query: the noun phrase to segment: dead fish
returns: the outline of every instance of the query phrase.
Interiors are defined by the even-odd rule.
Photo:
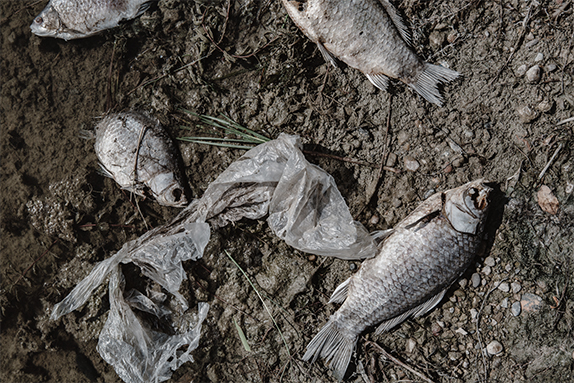
[[[147,10],[153,0],[51,0],[44,9],[34,20],[30,27],[33,33],[39,36],[45,36],[59,38],[66,40],[84,38],[117,26],[121,21],[136,18]]]
[[[143,113],[131,111],[107,115],[98,123],[95,129],[95,152],[100,162],[103,173],[112,178],[124,189],[144,197],[148,192],[162,205],[176,207],[184,207],[189,203],[186,194],[187,188],[183,186],[183,175],[178,165],[176,146],[158,120]]]
[[[442,98],[437,87],[439,83],[453,80],[459,76],[457,72],[444,67],[425,63],[410,47],[411,42],[410,33],[392,4],[387,0],[282,0],[288,13],[296,25],[317,45],[325,60],[336,66],[336,58],[364,73],[373,85],[383,90],[387,89],[389,77],[403,81],[432,104],[442,105]]]
[[[434,194],[422,203],[394,228],[377,234],[380,243],[377,256],[363,262],[359,271],[340,285],[331,296],[330,303],[344,303],[330,318],[328,322],[308,345],[303,359],[315,361],[318,356],[324,357],[340,380],[344,376],[359,335],[368,327],[380,324],[375,333],[387,331],[410,317],[415,317],[425,314],[438,304],[451,284],[458,279],[471,263],[482,245],[484,228],[489,206],[489,195],[492,190],[480,179],[454,189]]]

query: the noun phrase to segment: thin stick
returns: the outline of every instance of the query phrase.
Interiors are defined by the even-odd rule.
[[[556,124],[558,126],[559,126],[566,123],[574,121],[574,117],[572,117],[561,121]]]
[[[488,382],[488,373],[486,360],[482,344],[482,339],[480,333],[480,319],[483,308],[486,301],[491,293],[496,290],[501,283],[506,281],[509,278],[504,278],[504,279],[495,284],[495,285],[492,289],[488,291],[483,300],[480,308],[477,315],[476,322],[476,332],[478,337],[479,347],[483,362],[485,378],[484,376],[484,382]],[[480,375],[479,378],[480,381]]]
[[[383,140],[384,147],[382,152],[381,163],[375,177],[369,186],[366,192],[365,204],[361,210],[361,213],[371,201],[373,197],[380,182],[381,176],[387,160],[388,139],[388,135],[390,128],[391,117],[392,107],[392,94],[389,94],[389,110],[387,118],[387,122]]]
[[[378,351],[382,354],[382,356],[390,360],[397,365],[401,367],[406,369],[418,377],[426,382],[431,383],[435,382],[420,372],[406,364],[394,357],[376,343],[371,341],[368,341],[364,338],[362,339],[366,341],[366,343],[374,347]]]
[[[546,172],[550,166],[553,161],[554,161],[561,149],[562,149],[563,145],[561,142],[551,158],[541,172],[538,178],[540,180],[543,178]]]
[[[42,254],[42,255],[33,261],[33,262],[21,275],[12,286],[15,286],[26,274],[31,268],[47,254],[50,250],[59,240],[60,239],[56,239]]]

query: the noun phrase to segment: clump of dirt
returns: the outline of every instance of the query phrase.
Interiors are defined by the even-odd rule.
[[[574,9],[571,1],[505,2],[410,0],[395,4],[412,26],[415,48],[422,59],[456,69],[464,76],[444,88],[445,106],[440,108],[426,102],[401,83],[392,84],[389,94],[375,89],[361,73],[347,66],[334,70],[288,17],[279,1],[250,0],[219,2],[161,0],[141,17],[95,37],[67,42],[32,35],[28,26],[45,5],[33,1],[0,3],[2,52],[1,133],[2,159],[0,293],[3,344],[0,378],[3,382],[42,381],[122,381],[96,351],[97,338],[109,308],[107,289],[102,285],[83,308],[55,322],[49,320],[50,310],[100,261],[115,253],[127,241],[171,220],[178,212],[146,200],[136,201],[99,173],[92,141],[83,138],[107,110],[143,109],[161,120],[175,137],[218,134],[181,109],[212,116],[223,114],[242,125],[272,138],[283,132],[301,135],[310,159],[333,175],[355,218],[374,231],[392,227],[432,192],[451,188],[483,176],[500,187],[486,251],[432,312],[378,336],[368,331],[360,341],[348,379],[382,381],[419,379],[408,370],[383,358],[372,341],[437,382],[570,381],[574,379],[574,257],[570,247],[574,240],[574,139]],[[293,250],[273,236],[264,222],[243,221],[214,233],[203,259],[185,264],[189,278],[181,288],[191,307],[201,300],[211,304],[194,362],[182,365],[170,381],[282,381],[336,381],[321,361],[311,364],[300,361],[307,344],[337,308],[327,304],[332,291],[355,271],[359,263],[312,256]],[[231,163],[242,154],[241,150],[179,142],[187,175],[196,198]],[[556,215],[540,209],[536,192],[545,184],[558,201]],[[281,331],[279,334],[250,284],[222,250],[232,255],[266,300]],[[504,347],[497,355],[486,355],[483,350],[494,340]],[[233,320],[243,329],[252,352],[245,351]],[[541,302],[534,311],[524,301],[533,294]]]

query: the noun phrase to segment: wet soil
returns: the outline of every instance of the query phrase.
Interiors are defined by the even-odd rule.
[[[109,310],[107,291],[103,285],[83,308],[53,323],[48,319],[51,309],[98,263],[147,230],[170,221],[179,210],[161,207],[150,200],[139,200],[140,215],[132,197],[100,173],[88,131],[107,110],[143,109],[160,119],[175,137],[216,134],[181,109],[212,116],[224,115],[271,138],[282,132],[302,135],[310,159],[333,175],[355,218],[372,230],[391,228],[431,192],[447,189],[480,177],[493,181],[499,190],[489,227],[488,248],[431,314],[407,322],[385,334],[364,333],[347,378],[351,381],[421,381],[410,371],[383,357],[371,341],[436,382],[520,382],[574,381],[574,157],[574,6],[570,0],[526,1],[406,0],[396,4],[412,26],[416,50],[425,60],[454,68],[464,76],[444,88],[445,107],[432,106],[400,83],[393,83],[389,93],[377,91],[361,73],[349,67],[330,68],[314,45],[296,28],[278,1],[247,0],[220,2],[162,0],[138,19],[97,36],[69,42],[32,35],[28,27],[46,1],[0,1],[1,48],[1,284],[1,382],[121,382],[113,369],[96,353],[97,338]],[[189,278],[181,288],[192,306],[203,300],[211,305],[194,362],[185,364],[174,373],[171,382],[244,381],[287,382],[336,381],[321,361],[311,364],[301,361],[305,346],[337,308],[326,303],[336,286],[354,273],[359,263],[312,256],[293,250],[273,236],[264,222],[244,221],[215,233],[203,259],[185,264]],[[243,151],[179,142],[187,175],[195,198]],[[250,284],[222,250],[226,249],[245,270],[269,305],[282,332],[278,333]],[[544,184],[558,200],[542,210],[537,193]],[[494,356],[481,351],[495,339],[504,349]],[[542,77],[531,82],[524,72],[539,64]],[[243,329],[252,351],[245,351],[233,320]],[[517,302],[523,302],[521,313],[516,315]]]

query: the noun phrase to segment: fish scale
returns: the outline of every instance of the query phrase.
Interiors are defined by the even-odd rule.
[[[489,205],[488,198],[492,189],[485,185],[483,180],[477,180],[454,189],[435,194],[422,203],[393,229],[383,235],[377,256],[363,262],[359,271],[338,287],[332,295],[330,303],[344,303],[330,318],[328,322],[309,344],[303,359],[315,361],[319,356],[324,357],[340,380],[344,376],[359,335],[369,327],[379,324],[377,333],[389,330],[410,317],[417,317],[429,311],[438,304],[451,284],[460,277],[476,256],[483,243],[483,233]]]

